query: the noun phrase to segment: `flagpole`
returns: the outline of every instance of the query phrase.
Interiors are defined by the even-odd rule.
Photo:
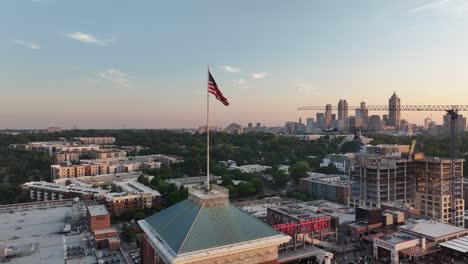
[[[209,138],[210,133],[209,124],[209,86],[208,88],[209,82],[209,66],[207,66],[208,70],[207,77],[207,117],[206,121],[207,143],[207,184],[206,182],[207,187],[207,191],[211,190],[210,189],[210,184],[209,186],[210,178],[210,143]]]

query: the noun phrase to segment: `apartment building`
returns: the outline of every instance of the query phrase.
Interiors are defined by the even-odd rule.
[[[78,197],[82,200],[89,200],[96,199],[98,200],[104,197],[104,196],[108,191],[102,189],[92,188],[74,185],[73,184],[66,186],[48,182],[42,181],[37,182],[28,182],[21,185],[20,187],[23,192],[28,194],[29,198],[33,201],[48,201],[69,199],[73,198]]]
[[[106,206],[112,216],[117,216],[126,211],[148,207],[156,207],[160,202],[161,196],[159,192],[150,188],[140,183],[134,179],[126,180],[117,180],[110,182],[110,188],[104,189],[97,187],[90,187],[85,181],[82,187],[80,181],[76,181],[72,184],[64,185],[47,182],[29,182],[21,185],[21,190],[29,196],[31,200],[36,201],[63,200],[77,197],[81,200],[93,200]]]
[[[80,158],[80,154],[79,152],[67,151],[61,151],[54,153],[53,158],[54,162],[59,164],[62,163],[70,162],[74,163],[75,162],[79,162]]]
[[[309,173],[309,177],[300,179],[300,189],[309,194],[313,197],[317,199],[322,199],[347,205],[349,202],[349,178],[345,175],[327,175],[319,173]]]
[[[160,202],[161,194],[157,191],[150,188],[136,181],[124,181],[120,182],[114,182],[114,188],[118,190],[116,192],[105,194],[106,206],[113,216],[117,216],[126,211],[131,210],[142,208],[149,207],[149,208],[157,206]]]
[[[108,166],[101,164],[78,164],[80,165],[72,164],[58,164],[54,165],[51,165],[51,175],[53,179],[70,178],[88,176],[92,176],[99,175],[108,174]]]
[[[95,159],[114,159],[123,158],[127,157],[127,152],[123,150],[115,149],[100,149],[89,152],[88,155],[89,157]]]
[[[110,145],[115,143],[116,141],[115,137],[77,137],[72,139],[81,142],[81,144],[89,144],[106,145]]]

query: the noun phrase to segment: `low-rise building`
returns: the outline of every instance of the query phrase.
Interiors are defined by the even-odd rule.
[[[94,240],[97,249],[102,249],[107,248],[111,250],[118,250],[120,247],[120,241],[117,230],[111,227],[109,210],[103,205],[97,205],[93,206],[87,206],[87,215],[88,225],[90,229],[94,236]]]
[[[79,152],[69,151],[61,151],[54,153],[53,159],[55,163],[59,163],[57,164],[63,163],[70,162],[74,163],[79,162],[80,158],[80,154]]]
[[[159,192],[152,189],[136,181],[136,178],[122,176],[122,178],[117,178],[119,174],[115,174],[113,179],[102,179],[95,181],[88,179],[89,177],[69,179],[65,181],[60,181],[63,185],[57,183],[39,182],[32,182],[26,183],[21,186],[22,191],[28,194],[32,200],[37,201],[61,200],[76,197],[83,200],[92,200],[105,205],[113,216],[117,216],[126,211],[148,207],[155,207],[159,205],[161,196]]]
[[[114,159],[123,158],[127,157],[127,152],[123,150],[115,149],[100,149],[98,150],[92,151],[88,154],[91,158],[96,159]]]
[[[327,167],[331,164],[339,170],[344,173],[349,173],[350,168],[351,170],[351,165],[354,157],[354,153],[347,153],[345,154],[328,154],[325,156],[320,164],[320,167]]]
[[[48,201],[69,199],[73,198],[78,197],[82,200],[86,200],[101,199],[109,191],[105,190],[96,188],[83,187],[78,185],[71,184],[67,186],[59,185],[59,184],[42,181],[37,182],[28,182],[21,185],[20,187],[24,192],[28,194],[29,198],[33,201]]]
[[[443,223],[433,220],[419,220],[409,219],[404,225],[398,226],[398,230],[397,233],[385,235],[381,237],[374,237],[373,246],[373,251],[374,257],[381,259],[387,259],[387,261],[393,264],[400,263],[400,259],[402,256],[411,257],[418,257],[438,251],[441,246],[449,244],[448,242],[468,235],[468,229],[466,229]]]
[[[318,173],[309,173],[309,177],[300,179],[300,188],[305,192],[318,199],[324,199],[330,201],[348,205],[350,197],[350,186],[349,177],[345,175],[329,175]]]
[[[161,155],[157,155],[157,160],[162,163],[164,167],[170,168],[172,164],[179,163],[183,162],[184,160],[182,157],[174,155],[160,154]]]
[[[116,141],[115,137],[77,137],[73,139],[80,142],[83,144],[89,144],[106,145],[110,145],[115,143]]]
[[[244,173],[254,173],[263,172],[266,170],[272,168],[269,166],[265,166],[257,164],[251,164],[247,165],[240,165],[242,166],[232,165],[229,168],[229,169],[234,170],[239,170]]]
[[[130,210],[139,209],[147,207],[149,208],[156,207],[160,202],[161,194],[157,191],[150,188],[136,181],[124,181],[120,182],[115,182],[114,186],[117,192],[108,193],[105,196],[106,205],[112,215],[117,216],[126,211]]]
[[[206,174],[202,176],[198,176],[190,177],[179,178],[167,179],[165,181],[170,184],[174,184],[179,188],[181,187],[188,188],[201,185],[206,184],[207,178]],[[221,177],[216,175],[210,174],[210,181],[215,181],[217,182],[221,180]]]

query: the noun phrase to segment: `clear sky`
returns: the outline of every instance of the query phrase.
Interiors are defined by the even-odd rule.
[[[357,106],[363,100],[370,104],[386,104],[394,90],[402,98],[402,104],[468,104],[468,0],[435,0],[391,1],[325,0],[321,1],[249,0],[224,1],[216,0],[183,1],[51,0],[1,0],[0,8],[0,128],[42,128],[50,126],[89,128],[159,128],[196,127],[205,122],[207,67],[208,63],[219,86],[231,103],[229,108],[211,98],[213,124],[224,126],[231,122],[260,122],[270,125],[283,125],[285,121],[315,115],[296,111],[297,106],[335,104],[342,98]],[[432,113],[403,113],[403,118],[419,123]],[[434,118],[439,122],[441,113],[433,113]]]

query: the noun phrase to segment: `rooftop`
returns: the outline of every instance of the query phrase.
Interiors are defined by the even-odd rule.
[[[138,222],[148,236],[153,236],[153,241],[162,241],[161,246],[173,257],[182,254],[233,245],[261,239],[275,237],[290,240],[288,238],[264,223],[249,215],[230,203],[224,198],[227,194],[222,191],[212,187],[210,191],[203,193],[203,190],[191,190],[190,198],[151,216]],[[215,199],[216,203],[212,203],[211,199]],[[222,201],[217,200],[221,197]]]
[[[52,207],[31,207],[31,209],[26,209],[0,212],[0,248],[4,248],[5,246],[11,250],[8,254],[20,254],[20,256],[12,257],[8,262],[12,264],[62,263],[64,263],[64,259],[67,257],[66,246],[78,246],[82,244],[81,234],[64,236],[61,232],[65,219],[65,215],[73,215],[73,208],[70,204],[66,205],[61,205],[57,203],[50,203]]]
[[[95,206],[89,206],[88,209],[90,216],[96,216],[109,215],[109,213],[107,209],[104,205],[97,205]]]
[[[438,244],[441,246],[455,250],[462,253],[467,253],[468,251],[468,236],[465,236],[463,237],[449,241],[442,243]]]
[[[463,228],[454,226],[452,225],[439,222],[432,220],[412,220],[407,222],[398,228],[401,230],[406,231],[417,234],[436,239],[442,237],[464,231],[468,231],[468,230]]]
[[[376,238],[385,241],[392,244],[397,244],[408,241],[412,240],[419,239],[418,237],[413,235],[402,232],[398,232],[388,235],[381,236],[380,238]]]
[[[143,184],[142,184],[135,180],[126,180],[128,181],[116,182],[114,184],[122,188],[125,192],[135,194],[147,193],[150,194],[157,196],[161,196],[161,194],[157,191]]]

